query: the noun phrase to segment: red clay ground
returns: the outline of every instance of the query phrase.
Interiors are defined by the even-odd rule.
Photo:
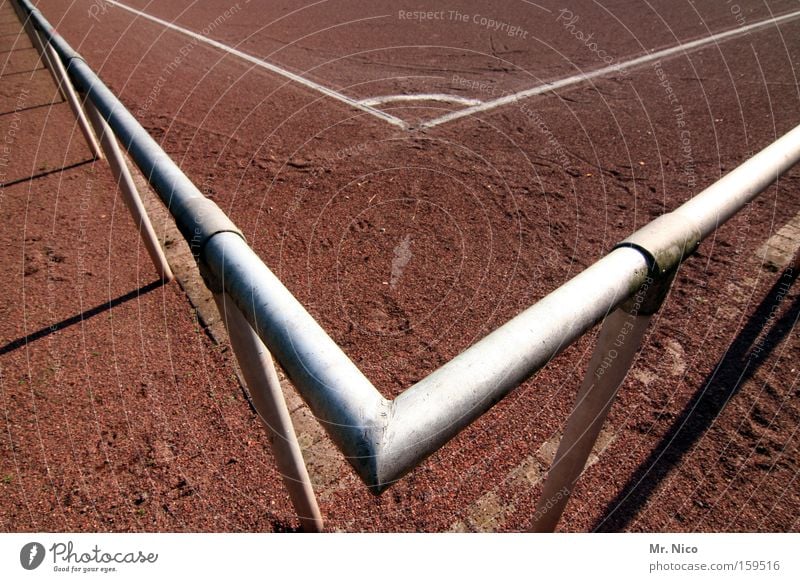
[[[673,59],[422,131],[404,131],[115,7],[90,18],[90,2],[39,2],[41,9],[201,188],[231,214],[259,254],[388,398],[397,394],[599,258],[632,230],[686,199],[800,122],[800,90],[795,77],[800,56],[800,20],[780,25]],[[0,340],[4,421],[0,515],[5,530],[271,530],[296,525],[260,429],[232,377],[231,357],[202,334],[179,287],[152,287],[154,276],[101,163],[88,163],[3,189],[3,309]],[[561,524],[562,530],[721,531],[798,530],[798,316],[800,301],[795,276],[764,269],[755,249],[800,211],[800,172],[794,170],[705,243],[683,269],[608,420],[613,440],[581,480]],[[408,22],[397,13],[427,6],[336,1],[309,7],[287,2],[274,13],[245,4],[208,35],[358,98],[397,93],[444,92],[486,100],[604,64],[557,21],[558,4],[548,13],[523,2],[453,4],[462,14],[483,14],[529,31],[526,39],[503,37],[477,24]],[[562,428],[593,345],[590,333],[380,498],[372,497],[349,471],[341,477],[348,486],[320,499],[330,529],[387,531],[526,528],[540,490],[513,477]],[[792,2],[740,2],[742,15],[722,1],[695,10],[687,3],[573,3],[582,29],[619,60],[794,9]],[[10,167],[22,177],[89,159],[64,104],[21,112],[25,121]],[[130,5],[200,32],[234,3],[139,2]],[[26,74],[22,48],[7,53],[2,96],[11,103],[3,133],[14,119],[14,77],[40,83],[41,71]],[[431,119],[456,105],[400,103],[386,109],[408,121]],[[40,85],[29,98],[47,101]]]

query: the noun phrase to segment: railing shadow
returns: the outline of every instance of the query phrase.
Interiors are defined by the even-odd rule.
[[[0,356],[10,352],[49,335],[55,332],[100,314],[128,301],[150,292],[164,285],[164,281],[157,280],[114,299],[87,310],[81,313],[41,329],[26,336],[17,339],[10,342],[4,346],[0,347]]]
[[[0,184],[0,188],[7,188],[22,183],[30,181],[57,173],[77,168],[97,161],[93,158],[83,160],[56,168],[35,173],[29,176],[14,179]]]
[[[800,295],[777,320],[775,316],[789,289],[798,276],[798,269],[786,268],[733,342],[727,352],[704,381],[648,458],[640,465],[618,495],[611,501],[592,529],[601,532],[622,531],[629,525],[669,473],[681,463],[684,456],[702,436],[745,382],[751,378],[774,348],[796,325],[800,311]],[[766,334],[759,338],[766,329]]]

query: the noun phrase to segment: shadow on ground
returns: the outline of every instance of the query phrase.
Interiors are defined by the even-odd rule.
[[[611,501],[592,529],[601,532],[623,531],[633,521],[649,499],[672,470],[681,464],[684,456],[705,433],[732,398],[755,373],[770,353],[797,323],[800,312],[800,295],[781,316],[776,317],[785,296],[798,275],[798,269],[786,268],[734,340],[725,355],[701,384],[700,388],[686,405],[652,453],[637,469],[618,495]]]
[[[163,281],[157,280],[123,295],[73,316],[51,325],[25,336],[12,341],[0,348],[0,356],[15,350],[67,327],[86,320],[142,295],[150,292],[164,285]]]

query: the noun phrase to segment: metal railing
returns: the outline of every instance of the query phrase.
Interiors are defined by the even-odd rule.
[[[74,84],[121,186],[129,172],[115,142],[117,137],[174,217],[218,303],[257,410],[276,437],[273,442],[276,460],[305,529],[320,530],[322,521],[270,357],[274,356],[339,449],[372,491],[378,493],[420,463],[597,323],[604,322],[587,372],[544,487],[532,527],[537,531],[553,531],[580,474],[616,393],[631,364],[649,320],[662,303],[680,263],[710,234],[800,159],[800,125],[685,204],[636,231],[604,257],[391,401],[385,399],[247,244],[238,229],[212,201],[208,201],[132,115],[28,0],[17,0],[35,35],[42,38],[44,52],[64,68],[63,84]],[[159,247],[150,253],[162,278],[169,279],[171,275]],[[149,222],[143,210],[135,215],[147,244]],[[128,192],[134,211],[139,194]]]

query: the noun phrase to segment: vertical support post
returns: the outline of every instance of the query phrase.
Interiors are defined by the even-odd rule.
[[[45,42],[44,49],[43,58],[50,57],[46,59],[50,65],[52,73],[57,80],[57,83],[70,106],[75,116],[80,129],[92,154],[95,159],[103,159],[103,154],[95,136],[87,120],[77,94],[66,70],[58,55],[50,44]],[[36,30],[33,35],[37,35]]]
[[[67,100],[67,94],[57,73],[54,65],[51,61],[50,54],[46,49],[46,44],[36,30],[32,23],[17,5],[17,2],[13,3],[18,16],[23,23],[23,28],[27,34],[33,46],[37,51],[43,64],[49,71],[53,80],[55,83],[59,92],[64,100]]]
[[[41,37],[17,2],[11,2],[27,34],[40,56],[44,64],[49,70],[60,92],[71,108],[94,159],[103,159],[103,154],[95,136],[93,133],[68,74],[58,55],[49,43]]]
[[[44,40],[36,30],[30,20],[15,1],[13,6],[26,32],[43,63],[49,70],[57,87],[69,105],[92,155],[97,160],[103,160],[103,153],[100,148],[90,126],[68,74],[63,64],[50,43]]]
[[[114,178],[120,189],[124,201],[139,231],[145,247],[161,280],[167,283],[173,279],[173,274],[158,240],[157,236],[140,197],[127,164],[113,132],[94,105],[87,99],[86,104],[86,110],[96,133],[98,135]]]
[[[215,292],[214,296],[219,311],[225,324],[233,349],[256,408],[270,436],[272,452],[304,531],[319,532],[323,530],[323,521],[301,451],[283,395],[271,355],[249,323],[225,292]]]
[[[553,532],[567,504],[575,483],[581,475],[616,395],[637,353],[651,317],[659,308],[674,276],[674,271],[653,284],[652,278],[648,280],[631,300],[622,305],[604,320],[586,375],[578,392],[575,405],[568,419],[557,451],[535,510],[531,532]]]

